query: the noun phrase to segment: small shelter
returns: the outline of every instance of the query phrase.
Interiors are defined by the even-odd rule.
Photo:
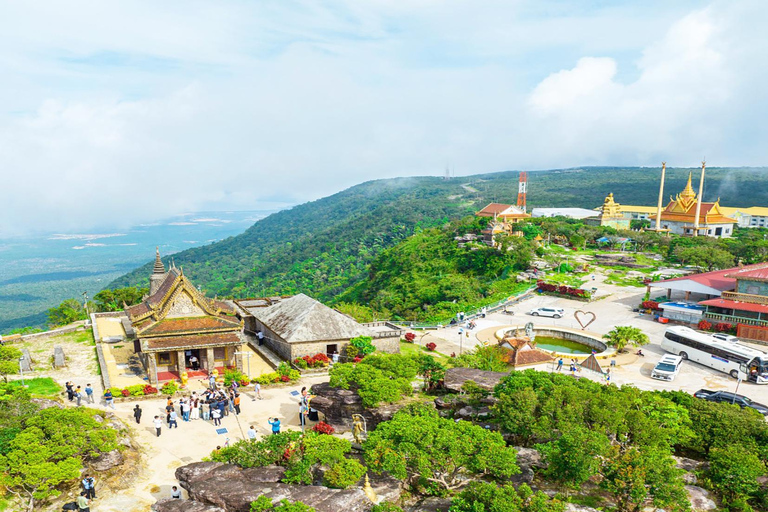
[[[594,354],[592,354],[579,364],[582,368],[601,374],[605,373],[603,370]]]

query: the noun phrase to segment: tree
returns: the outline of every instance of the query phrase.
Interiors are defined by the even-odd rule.
[[[538,403],[537,393],[532,388],[525,388],[508,393],[497,394],[498,400],[492,407],[500,427],[515,437],[516,441],[524,446],[528,446],[534,437],[534,429],[536,425],[536,410]]]
[[[117,447],[115,431],[106,425],[98,422],[92,417],[94,411],[84,408],[49,408],[41,410],[27,419],[23,429],[9,442],[7,451],[0,456],[0,483],[26,503],[28,512],[34,510],[37,503],[59,495],[59,485],[79,477],[83,459],[87,457],[95,457],[100,453],[112,450]]]
[[[504,359],[505,351],[496,345],[479,345],[473,350],[451,359],[448,364],[453,367],[461,367],[474,368],[486,371],[506,372],[510,369]]]
[[[48,319],[48,324],[52,327],[56,327],[66,325],[79,320],[85,320],[87,317],[87,312],[81,303],[75,299],[66,299],[58,306],[48,309],[47,313]]]
[[[99,312],[120,311],[126,306],[131,306],[139,303],[149,290],[145,287],[124,287],[126,288],[109,289],[105,289],[97,293],[94,297],[94,301]]]
[[[577,489],[591,477],[599,473],[600,459],[607,451],[609,446],[609,439],[601,432],[590,430],[580,425],[575,425],[563,431],[559,438],[546,444],[537,446],[548,464],[544,474],[570,488]]]
[[[340,302],[334,306],[338,311],[353,318],[360,323],[373,322],[375,319],[375,313],[370,307],[356,303],[344,302]]]
[[[396,478],[405,480],[412,474],[415,478],[415,485],[428,494],[437,494],[458,489],[468,483],[465,474],[502,478],[519,473],[514,449],[507,447],[501,435],[465,421],[456,422],[440,417],[435,410],[425,406],[417,406],[399,411],[390,421],[379,424],[369,435],[364,445],[366,462],[374,472],[386,471]]]
[[[632,446],[620,445],[613,447],[608,456],[603,459],[601,487],[612,493],[616,501],[617,512],[637,512],[646,500],[651,499],[654,506],[672,512],[688,510],[690,506],[681,475],[683,471],[676,468],[674,460],[669,453],[659,449],[651,448],[640,449]]]
[[[375,348],[372,343],[372,338],[368,336],[360,336],[350,339],[350,344],[358,349],[358,353],[363,356],[367,356],[375,351]]]
[[[708,475],[713,487],[728,501],[741,499],[745,502],[755,495],[760,487],[757,479],[765,475],[766,471],[765,465],[755,451],[743,446],[732,445],[722,448],[715,448],[710,452],[709,459],[710,464]]]
[[[603,336],[609,346],[615,347],[621,353],[627,345],[638,346],[649,343],[649,338],[641,329],[630,326],[615,326],[610,332]]]
[[[250,512],[315,512],[315,508],[309,506],[300,501],[290,502],[285,499],[281,500],[278,505],[273,504],[271,499],[265,495],[261,495],[257,500],[251,502],[250,508]]]
[[[451,512],[563,512],[566,504],[556,499],[551,499],[540,491],[534,493],[527,484],[521,484],[517,490],[511,485],[497,485],[484,482],[471,482],[460,494],[453,498],[450,509]]]
[[[682,263],[705,268],[709,271],[716,269],[728,268],[734,266],[734,258],[732,254],[722,249],[712,246],[695,246],[685,247],[679,246],[675,248],[674,255]]]
[[[651,221],[647,219],[632,219],[630,222],[630,230],[641,230],[646,228],[650,228],[651,224]]]
[[[0,348],[0,375],[2,375],[5,381],[8,382],[8,375],[14,374],[20,371],[19,365],[22,354],[21,350],[7,345],[2,345]]]

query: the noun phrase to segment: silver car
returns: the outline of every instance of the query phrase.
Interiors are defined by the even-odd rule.
[[[564,314],[564,310],[560,308],[540,307],[530,311],[529,314],[533,316],[543,316],[555,318],[561,318]]]

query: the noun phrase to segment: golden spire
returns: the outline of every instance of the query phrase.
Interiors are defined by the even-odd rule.
[[[378,497],[373,489],[370,484],[368,475],[366,472],[365,479],[365,483],[363,489],[364,492],[368,498],[372,503],[377,504],[378,502]]]
[[[695,198],[696,194],[692,187],[692,171],[691,173],[690,171],[688,180],[686,186],[680,195],[680,197],[691,198]]]

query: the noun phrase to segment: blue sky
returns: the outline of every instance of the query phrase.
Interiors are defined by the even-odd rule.
[[[149,221],[184,211],[207,209],[263,209],[314,199],[369,179],[408,175],[441,175],[447,163],[459,174],[590,165],[696,165],[704,155],[712,166],[768,165],[765,121],[768,42],[761,32],[768,21],[768,3],[757,1],[530,1],[386,0],[193,2],[0,2],[0,165],[4,186],[0,235],[56,230],[79,230]]]

